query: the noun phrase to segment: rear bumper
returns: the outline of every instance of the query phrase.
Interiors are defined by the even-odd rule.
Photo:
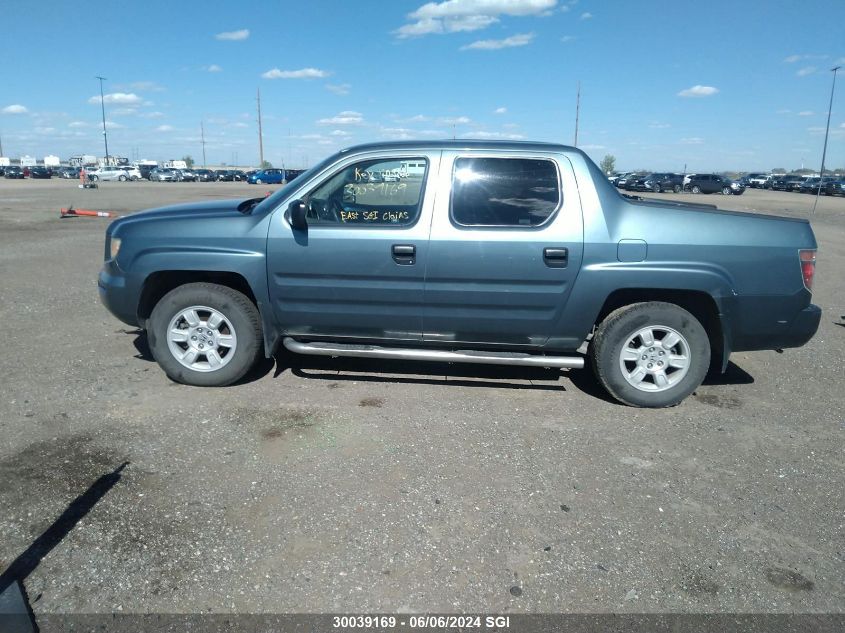
[[[747,326],[735,329],[732,336],[731,347],[732,351],[742,351],[765,350],[800,347],[807,343],[816,333],[820,323],[822,311],[820,307],[810,304],[799,311],[790,319],[781,319],[774,321],[758,316],[755,323],[751,325],[748,313],[743,320]]]

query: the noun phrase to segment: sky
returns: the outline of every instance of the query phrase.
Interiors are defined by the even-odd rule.
[[[346,146],[382,140],[457,138],[532,140],[574,144],[577,91],[580,82],[579,146],[597,162],[610,153],[619,169],[747,171],[820,166],[834,66],[845,63],[845,0],[712,0],[702,3],[611,0],[545,0],[347,1],[181,2],[146,0],[139,3],[8,2],[3,5],[5,63],[0,66],[0,141],[6,156],[104,155],[98,76],[102,75],[110,154],[136,159],[166,160],[191,155],[198,165],[203,163],[202,125],[207,165],[257,166],[259,159],[256,94],[260,89],[265,159],[277,166],[304,168]],[[835,90],[826,165],[845,168],[845,67]]]

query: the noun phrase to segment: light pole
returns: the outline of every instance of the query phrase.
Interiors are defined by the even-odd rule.
[[[109,163],[109,155],[107,139],[107,134],[105,114],[104,106],[103,81],[107,79],[100,76],[96,76],[100,83],[101,101],[102,120],[103,126],[103,131],[105,150],[105,164],[108,165]]]
[[[823,151],[819,184],[816,197],[813,208],[813,213],[815,213],[816,208],[819,198],[824,176],[824,172],[826,155],[826,151],[828,140],[829,130],[832,108],[837,71],[841,68],[841,66],[837,66],[831,69],[833,76],[829,107]]]

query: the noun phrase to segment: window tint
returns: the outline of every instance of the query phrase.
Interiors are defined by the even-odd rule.
[[[559,205],[560,197],[556,167],[552,161],[539,159],[481,158],[458,158],[455,162],[452,185],[451,215],[455,223],[467,226],[498,226],[531,227],[543,224]]]
[[[314,224],[370,226],[407,226],[413,224],[419,215],[427,168],[427,162],[425,158],[374,159],[356,163],[331,176],[305,197],[308,222]]]

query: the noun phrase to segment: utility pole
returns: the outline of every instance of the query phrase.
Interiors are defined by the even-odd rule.
[[[110,161],[109,160],[109,153],[107,139],[107,135],[105,113],[104,106],[103,81],[107,79],[100,76],[96,76],[100,83],[101,101],[102,121],[103,127],[103,131],[105,150],[105,164],[108,165]]]
[[[821,166],[819,185],[817,192],[816,199],[813,206],[813,213],[815,213],[816,208],[819,198],[824,175],[826,152],[832,108],[837,71],[842,67],[837,65],[836,67],[832,68],[833,78],[830,98],[826,129]]]
[[[577,87],[576,112],[574,142],[574,146],[577,147],[578,143],[579,120],[580,110],[580,82],[579,80]]]
[[[260,159],[259,168],[263,168],[264,162],[263,142],[262,121],[261,113],[260,94],[260,87],[257,90],[257,106],[258,124],[259,146],[259,157]]]
[[[0,156],[4,156],[2,145],[2,136],[0,136]]]
[[[204,137],[204,123],[205,122],[201,121],[201,140],[203,155],[203,168],[206,168],[206,143]]]

